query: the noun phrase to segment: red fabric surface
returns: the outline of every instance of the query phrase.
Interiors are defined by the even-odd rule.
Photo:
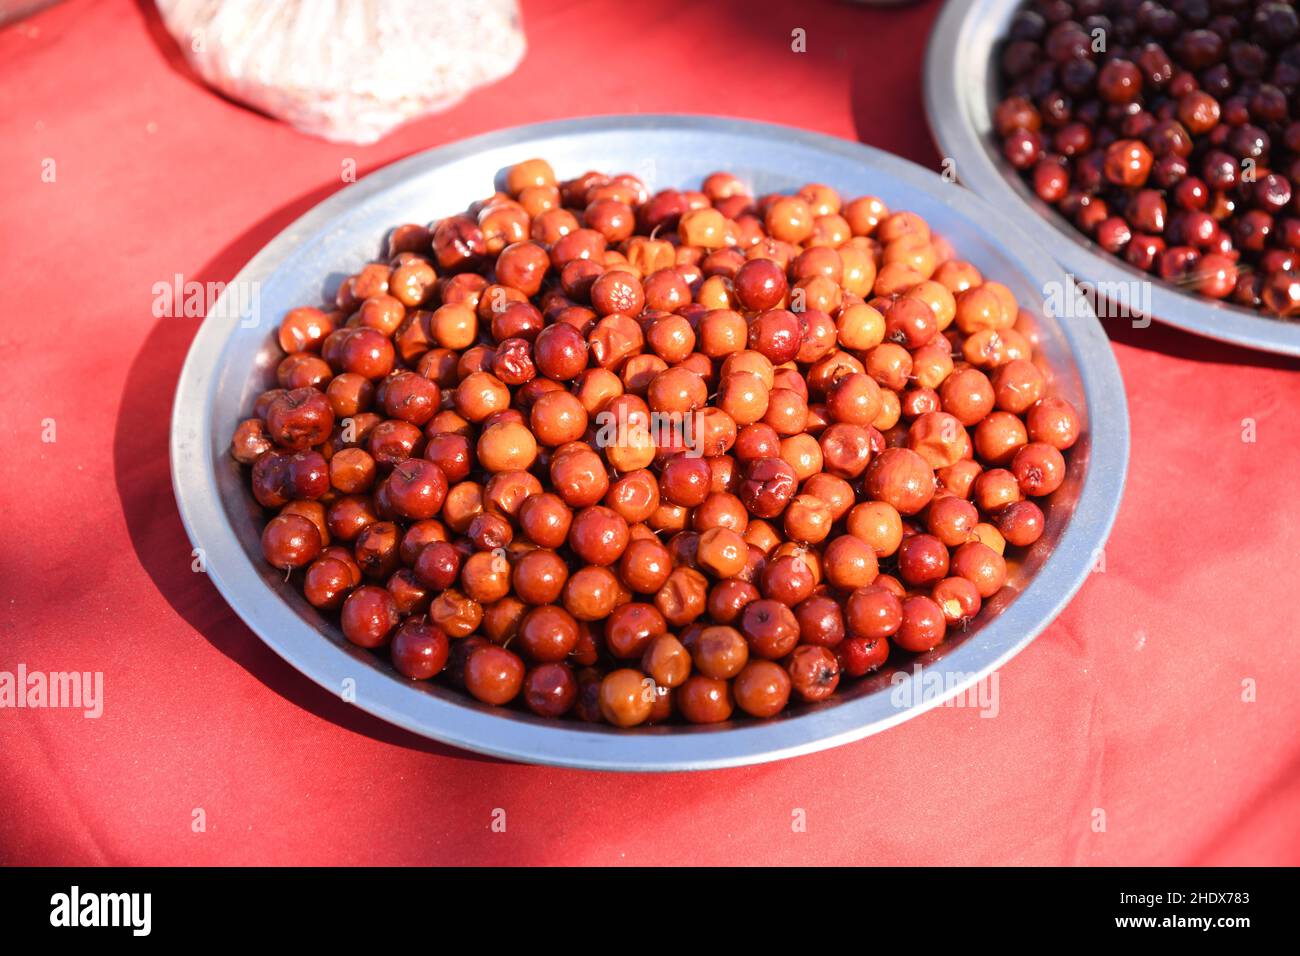
[[[392,728],[340,702],[291,669],[243,626],[191,561],[170,489],[167,444],[171,392],[198,320],[152,317],[152,284],[178,273],[201,282],[227,280],[288,222],[340,187],[341,162],[352,157],[362,174],[420,149],[523,122],[603,112],[705,111],[778,122],[875,144],[937,169],[922,110],[919,69],[936,2],[889,13],[840,4],[663,2],[654,9],[612,2],[523,3],[530,53],[514,76],[369,148],[326,145],[218,97],[195,82],[146,0],[73,0],[0,32],[0,331],[8,384],[0,416],[0,485],[12,525],[0,554],[0,669],[103,671],[105,703],[99,720],[66,710],[0,710],[0,862],[53,864],[456,863],[497,864],[869,863],[1220,864],[1300,862],[1300,643],[1296,615],[1300,377],[1294,362],[1214,344],[1163,328],[1111,330],[1129,394],[1134,443],[1127,492],[1105,559],[1061,617],[1001,673],[1000,715],[943,707],[866,741],[778,764],[701,774],[607,775],[514,765],[453,750]],[[807,54],[790,52],[793,28],[807,30]],[[491,831],[493,808],[507,810],[507,832]],[[43,159],[56,160],[56,182],[41,181]],[[1242,442],[1243,419],[1254,419],[1257,441]],[[1255,681],[1257,701],[1242,701],[1243,680]],[[1106,831],[1093,832],[1094,808],[1105,810]],[[56,441],[41,441],[45,419],[55,420]],[[204,810],[206,832],[191,829],[194,810]],[[807,832],[791,827],[801,808]]]

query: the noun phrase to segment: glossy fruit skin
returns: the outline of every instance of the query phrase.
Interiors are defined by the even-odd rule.
[[[873,498],[891,505],[902,515],[912,515],[922,510],[934,496],[935,482],[933,472],[923,458],[915,452],[904,448],[887,448],[873,460],[867,471],[865,488]]]
[[[528,605],[548,605],[560,600],[569,575],[569,570],[563,558],[555,552],[546,549],[538,548],[526,552],[515,560],[511,574],[511,584],[514,594]]]
[[[763,599],[750,603],[741,614],[739,628],[749,642],[751,652],[760,657],[773,660],[780,659],[792,651],[799,640],[801,631],[798,621],[792,609],[786,605],[772,599]]]
[[[899,573],[905,583],[917,587],[934,583],[947,575],[949,564],[949,555],[948,546],[932,535],[919,533],[906,537],[900,547],[898,554]]]
[[[740,488],[740,497],[749,513],[760,518],[771,518],[780,514],[794,495],[797,484],[797,478],[792,468],[780,458],[762,458],[754,461],[748,467]]]
[[[790,657],[787,667],[790,674],[792,687],[796,695],[805,702],[815,702],[824,700],[834,693],[840,679],[840,669],[838,660],[832,652],[824,647],[812,645],[800,645]]]
[[[664,616],[655,605],[639,602],[630,602],[617,607],[605,622],[605,647],[617,659],[632,660],[640,658],[656,640],[667,633],[668,625]]]
[[[260,418],[251,418],[239,423],[231,442],[231,456],[241,464],[252,465],[265,453],[273,449],[274,443],[267,432],[265,423]]]
[[[304,387],[288,391],[274,400],[267,411],[266,428],[271,438],[281,447],[298,451],[305,450],[326,441],[334,425],[334,413],[323,393],[314,388]]]
[[[897,632],[903,621],[903,602],[888,588],[878,585],[872,585],[852,592],[846,606],[846,623],[848,636],[870,640],[888,638]]]
[[[760,577],[762,594],[767,598],[776,600],[786,606],[793,606],[811,595],[816,586],[816,579],[808,555],[801,553],[793,553],[779,556],[766,562]]]
[[[550,492],[526,498],[520,507],[517,517],[520,529],[528,538],[541,547],[556,549],[565,543],[572,523],[572,513],[562,499]]]
[[[348,563],[327,553],[323,554],[310,563],[304,575],[304,596],[313,606],[323,610],[336,610],[341,607],[348,594],[359,582],[361,576],[358,568],[354,574]]]
[[[700,572],[688,567],[677,567],[670,573],[664,585],[654,596],[655,606],[670,625],[679,628],[691,623],[703,613],[707,599],[708,581]]]
[[[862,426],[841,422],[837,422],[826,428],[819,437],[819,447],[823,456],[823,466],[828,473],[843,479],[854,479],[861,475],[872,460],[872,437],[870,431]]]
[[[748,661],[749,649],[745,639],[738,630],[728,626],[715,626],[704,629],[695,643],[692,654],[696,671],[707,677],[726,680],[736,676]]]
[[[1065,479],[1065,461],[1059,450],[1046,442],[1034,442],[1025,445],[1018,449],[1011,463],[1011,470],[1018,480],[1021,490],[1025,495],[1039,497],[1049,495],[1062,485]]]
[[[845,635],[845,624],[843,612],[839,602],[828,596],[815,594],[802,601],[795,609],[795,616],[800,628],[801,641],[805,644],[834,647],[842,641]]]
[[[786,273],[770,260],[762,259],[754,259],[746,262],[737,273],[733,281],[734,287],[741,304],[748,310],[759,311],[776,308],[784,298],[788,289]]]
[[[669,688],[680,686],[691,673],[692,663],[691,654],[675,636],[664,633],[656,637],[646,646],[641,661],[643,671],[654,680],[658,686]]]
[[[765,660],[754,660],[745,665],[735,679],[733,686],[735,704],[744,712],[754,717],[765,718],[774,716],[784,709],[790,697],[792,682],[787,671],[774,662]]]
[[[400,517],[415,521],[431,518],[438,514],[445,500],[449,486],[447,478],[439,466],[430,461],[421,459],[408,459],[397,464],[388,478],[388,498]]]
[[[707,462],[703,458],[678,455],[668,460],[664,465],[658,481],[659,488],[663,497],[675,504],[693,508],[703,503],[710,491],[711,471]]]
[[[671,560],[668,550],[655,539],[631,540],[619,561],[619,576],[622,583],[635,592],[643,594],[656,594],[665,584],[672,570]]]
[[[697,674],[689,678],[676,691],[675,702],[680,713],[689,723],[718,723],[730,719],[735,704],[731,686],[727,681],[714,679]]]
[[[394,634],[390,650],[394,666],[403,675],[413,680],[427,680],[441,672],[446,665],[450,650],[448,638],[440,629],[424,620],[409,619]]]
[[[943,610],[933,599],[923,596],[912,596],[902,603],[903,616],[901,624],[893,639],[900,648],[918,653],[930,650],[943,641],[946,635],[947,626]]]
[[[344,602],[341,617],[342,630],[349,641],[362,647],[373,648],[383,645],[398,622],[398,612],[395,601],[387,589],[371,585],[365,585],[354,590]]]
[[[971,581],[976,586],[981,598],[986,599],[997,593],[1006,581],[1007,577],[1006,563],[1002,556],[988,546],[980,542],[969,542],[956,549],[952,554],[951,567],[953,574]]]
[[[947,577],[935,584],[930,595],[943,611],[946,623],[950,627],[962,627],[975,617],[982,604],[982,598],[976,585],[966,578],[960,577]]]
[[[550,663],[537,666],[528,672],[525,678],[523,693],[525,704],[534,713],[542,717],[557,718],[564,716],[572,709],[577,698],[578,686],[571,667],[561,663]]]
[[[884,639],[873,639],[854,637],[844,641],[836,647],[836,656],[842,673],[846,676],[856,678],[878,670],[889,657],[889,643]]]
[[[847,531],[870,545],[879,559],[895,554],[903,538],[902,518],[894,507],[888,503],[876,501],[863,501],[853,506],[847,517]]]
[[[579,621],[593,622],[606,618],[616,608],[619,594],[617,578],[605,567],[586,566],[571,574],[565,586],[562,599],[563,607]]]
[[[580,332],[568,324],[556,323],[545,328],[539,333],[533,344],[534,360],[540,373],[550,379],[561,382],[569,381],[577,377],[587,366],[588,347]]]
[[[275,567],[286,570],[307,566],[320,553],[322,546],[320,533],[311,521],[299,515],[283,514],[272,519],[263,531],[262,548],[266,560]]]
[[[826,579],[836,587],[849,592],[872,583],[879,571],[879,562],[876,551],[872,544],[852,534],[845,534],[833,539],[823,551],[823,562]]]
[[[1030,547],[1041,537],[1045,527],[1045,518],[1041,509],[1035,502],[1023,500],[1010,504],[998,514],[996,524],[998,529],[1009,544],[1021,547]]]
[[[527,612],[520,624],[518,635],[519,648],[527,658],[536,663],[556,663],[564,661],[577,645],[579,637],[577,621],[565,609],[552,605],[542,605]]]
[[[610,565],[619,559],[629,543],[629,533],[626,521],[614,511],[604,506],[592,506],[581,510],[574,516],[568,538],[569,547],[586,563],[597,565]]]
[[[927,515],[927,530],[946,547],[956,547],[970,539],[974,526],[979,522],[979,510],[970,502],[953,495],[934,499],[929,507]]]
[[[727,528],[711,528],[700,534],[697,551],[697,562],[700,568],[717,579],[732,578],[744,569],[748,555],[748,547],[744,539],[739,533]]]
[[[462,560],[460,552],[447,542],[435,542],[425,546],[419,553],[413,566],[417,579],[428,588],[437,591],[444,590],[451,587],[459,577]]]
[[[751,603],[759,599],[761,592],[751,583],[734,577],[718,582],[710,589],[707,605],[707,614],[715,623],[736,625],[743,610]]]
[[[750,323],[748,338],[749,348],[759,352],[776,364],[791,361],[797,356],[802,340],[802,324],[794,313],[784,309],[772,309],[758,314]]]
[[[500,706],[510,702],[518,695],[522,687],[524,672],[524,665],[520,658],[509,650],[493,645],[488,645],[479,648],[471,654],[465,666],[465,685],[470,694],[484,703]]]
[[[650,717],[655,700],[653,680],[637,670],[629,668],[621,668],[608,673],[601,682],[599,697],[599,707],[606,721],[620,727],[631,727],[645,722]]]

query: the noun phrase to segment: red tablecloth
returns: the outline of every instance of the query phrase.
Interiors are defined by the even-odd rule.
[[[0,32],[0,336],[5,356],[0,485],[9,523],[0,552],[0,671],[103,671],[105,702],[98,720],[67,710],[0,710],[0,861],[11,863],[383,864],[978,863],[1184,864],[1300,862],[1300,644],[1298,623],[1300,380],[1295,363],[1214,344],[1158,327],[1112,332],[1129,393],[1134,445],[1128,489],[1105,560],[1062,616],[1001,673],[1000,715],[942,707],[881,735],[825,753],[754,768],[686,775],[606,775],[513,765],[465,754],[397,730],[333,698],[280,660],[243,626],[192,562],[170,489],[167,447],[171,394],[197,320],[152,317],[153,284],[177,274],[200,281],[227,280],[284,225],[340,187],[341,162],[353,157],[362,173],[423,148],[517,123],[602,112],[706,111],[779,122],[871,143],[937,168],[919,91],[923,47],[937,3],[886,13],[842,4],[666,1],[654,9],[615,2],[524,0],[530,54],[514,76],[367,149],[324,144],[222,99],[196,83],[146,0],[74,0]],[[790,51],[793,28],[807,30],[807,53]],[[506,833],[491,830],[494,808],[507,810]],[[44,160],[55,161],[55,182],[42,181]],[[1255,442],[1243,442],[1244,419],[1254,420]]]

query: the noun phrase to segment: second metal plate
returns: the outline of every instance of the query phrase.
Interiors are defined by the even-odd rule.
[[[997,100],[996,53],[1021,0],[949,0],[937,21],[928,45],[925,67],[925,105],[931,130],[942,155],[953,160],[958,180],[998,208],[1082,284],[1098,294],[1104,321],[1131,321],[1138,325],[1152,319],[1205,337],[1270,352],[1300,356],[1300,323],[1283,321],[1183,291],[1106,253],[1052,208],[1037,198],[997,152],[992,131],[992,109]]]

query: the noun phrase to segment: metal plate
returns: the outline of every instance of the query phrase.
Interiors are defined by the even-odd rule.
[[[1031,236],[1035,244],[1059,261],[1079,282],[1100,293],[1099,302],[1106,321],[1132,321],[1140,327],[1152,317],[1158,321],[1212,339],[1282,354],[1300,355],[1300,324],[1265,317],[1259,313],[1190,294],[1101,250],[1054,209],[1036,197],[1014,169],[1002,160],[992,133],[992,105],[997,102],[997,71],[993,54],[1021,0],[949,0],[937,21],[928,45],[925,67],[925,102],[929,124],[942,155],[953,160],[958,180],[989,201]]]
[[[1045,535],[974,626],[920,659],[925,680],[918,680],[911,658],[899,661],[909,679],[894,685],[893,669],[852,684],[825,704],[799,707],[770,722],[738,720],[714,727],[668,726],[621,731],[602,726],[545,721],[524,713],[486,707],[448,687],[405,681],[381,657],[348,645],[335,623],[323,617],[260,558],[261,514],[228,450],[229,435],[272,379],[279,353],[274,330],[285,310],[327,297],[342,278],[379,255],[382,239],[393,224],[439,219],[491,191],[494,176],[515,161],[546,156],[562,178],[593,169],[638,172],[652,188],[694,186],[718,168],[736,172],[759,193],[793,189],[811,180],[831,184],[847,195],[876,194],[894,209],[915,210],[983,272],[1008,284],[1023,305],[1041,316],[1042,289],[1067,281],[1060,268],[1023,234],[974,194],[908,162],[857,144],[792,129],[712,117],[628,116],[562,121],[501,131],[413,156],[373,174],[325,201],[278,236],[245,267],[225,295],[257,291],[258,322],[219,299],[194,340],[179,382],[173,414],[172,461],[175,495],[192,542],[205,551],[208,574],[234,609],[280,656],[333,693],[352,688],[357,706],[416,733],[478,752],[543,764],[619,770],[688,770],[757,763],[831,747],[883,730],[960,693],[1023,648],[1059,613],[1085,578],[1112,525],[1123,487],[1128,451],[1128,424],[1122,384],[1108,341],[1091,311],[1064,322],[1044,316],[1033,330],[1055,391],[1074,402],[1085,418],[1085,435],[1072,452],[1066,483],[1055,494]]]

